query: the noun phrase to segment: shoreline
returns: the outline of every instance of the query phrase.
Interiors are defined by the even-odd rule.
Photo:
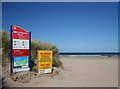
[[[111,57],[107,56],[85,56],[77,55],[73,55],[67,56],[63,55],[59,57],[62,58],[62,57],[65,58],[71,58],[69,59],[73,58],[77,59],[76,58],[78,59],[79,58],[82,59],[80,58],[88,59],[86,58],[91,59],[101,59],[105,58],[106,59],[111,59],[111,58],[115,59],[113,58],[118,59],[120,57],[118,56],[109,56]]]

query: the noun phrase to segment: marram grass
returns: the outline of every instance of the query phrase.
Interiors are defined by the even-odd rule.
[[[31,52],[32,63],[33,69],[36,68],[37,68],[37,51],[40,50],[49,50],[53,51],[53,66],[58,67],[62,67],[62,63],[59,59],[59,51],[57,47],[53,44],[49,42],[42,42],[38,40],[34,39],[32,39],[31,48],[32,51]],[[2,34],[2,59],[4,63],[8,58],[9,61],[10,57],[10,33],[6,31],[0,31],[0,34]]]

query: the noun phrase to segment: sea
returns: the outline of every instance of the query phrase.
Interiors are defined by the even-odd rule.
[[[58,55],[63,56],[104,56],[111,57],[116,56],[120,56],[120,53],[116,52],[62,52]]]

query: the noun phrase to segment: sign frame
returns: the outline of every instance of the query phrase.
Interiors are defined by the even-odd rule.
[[[15,55],[13,58],[13,27],[15,26],[25,31],[27,30],[24,30],[24,29],[20,27],[15,25],[11,25],[10,28],[10,76],[12,74],[14,67],[14,59]],[[29,33],[29,40],[28,38],[29,42],[29,56],[27,56],[28,58],[28,68],[30,72],[32,70],[31,61],[31,32],[26,31]],[[19,57],[25,57],[23,56],[16,56]],[[18,32],[19,32],[19,31],[18,30]],[[21,68],[21,70],[22,70],[22,69]]]

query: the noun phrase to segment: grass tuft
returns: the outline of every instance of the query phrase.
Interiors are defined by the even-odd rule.
[[[57,47],[53,44],[49,42],[42,42],[38,40],[34,39],[32,39],[31,47],[32,53],[31,54],[32,60],[32,64],[34,71],[37,65],[37,51],[40,50],[49,50],[53,51],[53,66],[58,67],[62,66],[62,63],[59,59],[59,51]],[[5,61],[10,59],[10,33],[6,31],[0,31],[0,34],[2,34],[2,59],[4,63]]]

